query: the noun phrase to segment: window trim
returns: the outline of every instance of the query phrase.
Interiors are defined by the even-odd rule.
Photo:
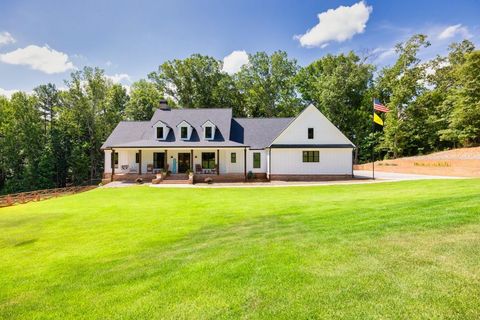
[[[237,158],[236,156],[236,152],[232,152],[231,155],[230,159],[232,164],[235,163],[236,163]]]
[[[320,161],[320,155],[318,150],[303,150],[302,153],[302,162],[305,163],[319,163]]]
[[[307,138],[310,139],[314,139],[314,128],[310,127],[309,127],[307,131]]]
[[[253,152],[253,169],[260,169],[261,167],[261,153],[259,152]],[[255,158],[258,154],[258,159],[255,159]]]

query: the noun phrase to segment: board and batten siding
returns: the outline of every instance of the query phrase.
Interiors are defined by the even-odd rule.
[[[353,145],[353,143],[337,128],[314,106],[310,105],[296,118],[292,122],[273,142],[272,145],[279,144],[349,144]],[[314,139],[308,139],[308,128],[314,128]]]
[[[288,175],[304,175],[308,174],[325,175],[348,175],[352,174],[352,149],[347,148],[339,149],[330,148],[314,149],[304,149],[297,148],[293,149],[271,149],[271,172],[274,176],[275,174]],[[303,151],[319,151],[319,162],[303,162]]]

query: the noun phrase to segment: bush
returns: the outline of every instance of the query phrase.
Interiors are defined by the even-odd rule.
[[[254,177],[254,175],[252,171],[249,171],[247,174],[247,178],[248,180],[252,180]]]
[[[213,179],[210,177],[208,177],[204,179],[204,182],[208,184],[212,184],[213,183]]]
[[[138,178],[134,181],[138,184],[143,184],[143,179],[142,178]]]

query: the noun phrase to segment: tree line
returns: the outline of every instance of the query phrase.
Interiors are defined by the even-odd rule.
[[[0,96],[0,194],[99,181],[103,171],[103,154],[99,148],[120,120],[149,120],[158,106],[160,100],[166,98],[173,107],[192,108],[206,108],[219,107],[232,108],[235,117],[289,117],[297,115],[307,105],[312,103],[356,145],[355,162],[370,161],[370,150],[374,146],[377,158],[391,158],[414,155],[452,148],[480,144],[480,51],[468,40],[450,44],[448,54],[423,62],[418,56],[422,49],[431,45],[425,35],[416,35],[395,47],[397,58],[392,65],[379,68],[372,63],[373,57],[367,54],[360,56],[354,52],[325,56],[302,68],[295,59],[289,58],[286,52],[278,51],[271,54],[260,52],[249,55],[249,62],[233,75],[222,72],[222,61],[209,56],[194,54],[185,59],[177,59],[164,62],[146,78],[133,83],[128,93],[124,86],[114,83],[106,77],[102,69],[89,67],[73,72],[65,83],[66,88],[60,90],[53,84],[41,84],[32,93],[16,92],[9,98]],[[378,98],[392,110],[386,116],[383,131],[372,131],[372,98]]]

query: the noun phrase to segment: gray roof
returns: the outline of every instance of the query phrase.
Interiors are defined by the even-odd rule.
[[[232,122],[232,131],[234,131],[236,136],[243,136],[243,142],[252,149],[262,149],[268,147],[279,134],[292,122],[294,118],[235,118]]]
[[[232,109],[179,109],[165,110],[157,109],[150,121],[121,121],[102,145],[102,149],[110,148],[165,147],[243,147],[247,146],[253,149],[261,149],[269,146],[278,135],[286,128],[293,118],[256,118],[252,119],[244,118],[232,118]],[[154,139],[153,127],[159,120],[171,128],[166,140],[158,140]],[[190,140],[181,140],[178,136],[177,125],[183,121],[189,122],[193,128]],[[214,140],[204,140],[202,125],[209,120],[216,126]]]

